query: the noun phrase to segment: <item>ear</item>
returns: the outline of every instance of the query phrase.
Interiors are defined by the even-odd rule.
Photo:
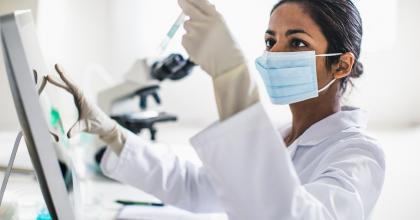
[[[350,75],[351,72],[354,64],[355,62],[355,56],[352,52],[348,52],[343,54],[342,54],[338,63],[334,65],[334,76],[336,79],[340,79]]]

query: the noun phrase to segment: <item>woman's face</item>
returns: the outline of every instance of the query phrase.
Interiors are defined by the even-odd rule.
[[[285,3],[277,8],[272,14],[269,23],[269,27],[265,34],[266,50],[273,52],[287,52],[310,51],[314,51],[318,54],[323,54],[327,52],[328,43],[320,28],[319,27],[301,5],[294,3]],[[317,68],[318,88],[321,88],[330,82],[333,78],[333,74],[326,68],[325,61],[325,57],[317,57]]]

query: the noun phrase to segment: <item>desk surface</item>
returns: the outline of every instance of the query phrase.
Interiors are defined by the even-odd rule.
[[[137,200],[156,201],[155,198],[141,191],[105,178],[95,178],[82,181],[81,186],[83,205],[82,204],[83,211],[86,215],[84,219],[114,219],[122,206],[113,202],[117,199],[128,199]],[[37,182],[33,175],[15,174],[11,176],[5,195],[5,201],[13,201],[18,203],[19,219],[24,220],[33,220],[44,204],[41,192]]]
[[[99,220],[115,219],[122,206],[114,202],[116,199],[122,199],[140,201],[158,201],[156,198],[135,188],[101,177],[94,177],[94,178],[82,181],[81,189],[83,193],[83,204],[82,209],[84,214],[83,219],[90,220]],[[14,201],[18,203],[19,217],[20,220],[34,220],[44,203],[40,189],[33,175],[13,174],[8,185],[5,196],[5,201]],[[212,220],[226,220],[225,216],[220,214],[216,214],[210,218]],[[0,175],[1,179],[4,175]]]

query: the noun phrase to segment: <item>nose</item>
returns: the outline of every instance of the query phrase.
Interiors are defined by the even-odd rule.
[[[277,39],[276,43],[267,51],[272,52],[289,52],[289,48],[288,50],[286,40],[282,39]]]

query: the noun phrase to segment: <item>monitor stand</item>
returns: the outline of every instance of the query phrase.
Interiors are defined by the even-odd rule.
[[[17,134],[14,146],[12,150],[11,156],[9,160],[8,167],[7,167],[3,181],[0,192],[0,205],[1,207],[3,197],[4,195],[7,184],[12,171],[13,164],[16,157],[17,152],[23,133],[22,135],[22,131],[21,131]]]

